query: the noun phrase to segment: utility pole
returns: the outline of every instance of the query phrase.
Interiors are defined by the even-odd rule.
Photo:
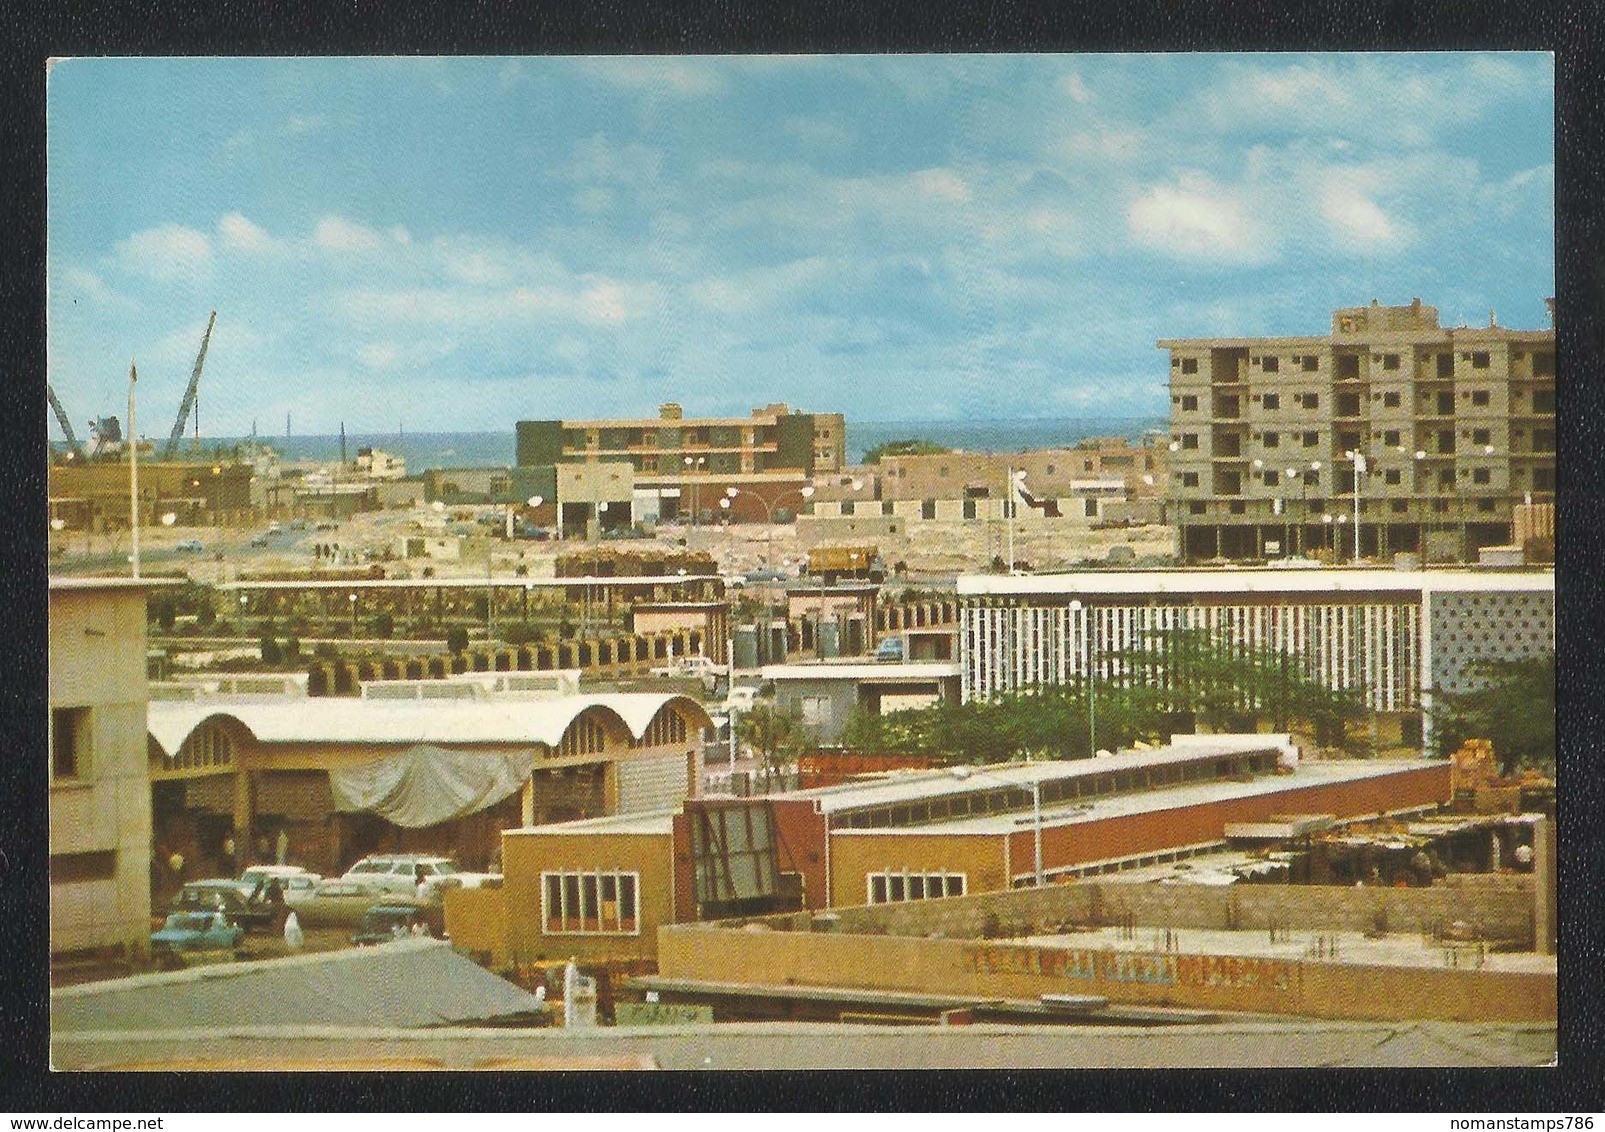
[[[135,414],[135,389],[137,382],[137,369],[131,360],[129,383],[128,404],[129,430],[128,437],[130,460],[130,499],[132,576],[137,579],[140,575],[138,466],[137,461],[138,436]]]

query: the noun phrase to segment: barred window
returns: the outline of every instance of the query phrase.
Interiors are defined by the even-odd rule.
[[[559,744],[558,755],[563,757],[601,753],[605,749],[606,740],[604,728],[594,717],[582,716],[570,725]]]
[[[639,934],[639,874],[634,872],[542,872],[543,934]]]
[[[688,738],[689,729],[683,716],[671,709],[663,709],[650,723],[645,734],[635,745],[639,747],[663,746],[683,742]]]
[[[926,873],[902,871],[887,871],[866,874],[868,904],[878,904],[966,895],[967,874],[942,872]]]

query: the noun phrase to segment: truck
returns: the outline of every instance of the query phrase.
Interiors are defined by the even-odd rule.
[[[878,584],[884,581],[886,576],[885,565],[876,546],[818,546],[809,550],[804,574],[813,576],[828,584],[844,579],[867,580]]]

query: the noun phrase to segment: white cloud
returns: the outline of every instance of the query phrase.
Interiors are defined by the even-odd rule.
[[[218,237],[222,246],[231,250],[249,253],[261,253],[275,250],[275,242],[266,231],[238,212],[232,212],[223,216],[218,223]]]
[[[399,348],[392,342],[375,342],[361,344],[357,350],[357,357],[360,363],[368,369],[379,370],[391,368],[401,356]]]
[[[319,247],[331,251],[369,253],[380,250],[384,245],[384,237],[373,229],[338,216],[330,215],[319,221],[314,232],[313,241]]]
[[[1160,253],[1183,258],[1253,261],[1267,257],[1269,236],[1249,218],[1242,198],[1199,175],[1189,173],[1176,185],[1155,185],[1131,202],[1126,215],[1129,230],[1138,243]]]
[[[117,263],[126,270],[160,283],[169,283],[187,280],[204,280],[212,274],[213,254],[210,240],[205,233],[178,224],[169,224],[136,232],[117,244],[114,257]]]
[[[682,97],[699,97],[723,92],[726,85],[713,60],[655,56],[595,58],[583,61],[582,70],[588,75],[626,89]]]
[[[1058,84],[1060,90],[1076,104],[1085,104],[1093,100],[1093,95],[1079,74],[1072,72],[1062,77]]]
[[[55,290],[61,299],[70,304],[84,298],[103,306],[117,308],[129,308],[136,305],[131,299],[114,291],[95,271],[67,266],[60,274],[61,285]]]
[[[929,199],[951,203],[967,203],[971,198],[971,191],[964,179],[951,170],[939,168],[919,171],[912,175],[911,179],[918,192]]]
[[[1352,186],[1333,183],[1324,189],[1320,198],[1320,210],[1338,243],[1350,248],[1371,249],[1400,244],[1404,237],[1403,231],[1366,193]]]

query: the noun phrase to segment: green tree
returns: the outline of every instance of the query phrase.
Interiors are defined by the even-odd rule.
[[[946,454],[952,450],[929,440],[917,438],[887,441],[872,447],[865,452],[862,463],[866,465],[878,464],[883,456],[918,455]]]
[[[449,651],[456,656],[465,652],[469,642],[468,633],[464,626],[454,625],[447,629],[445,640]]]
[[[270,633],[264,633],[260,639],[259,645],[261,661],[265,666],[276,666],[283,662],[284,656],[278,640]]]
[[[786,766],[813,746],[812,736],[802,723],[801,711],[796,708],[782,708],[775,704],[760,703],[738,718],[737,735],[739,740],[752,748],[759,759],[767,778],[783,773]]]
[[[1551,655],[1521,660],[1479,660],[1470,671],[1475,688],[1455,694],[1439,694],[1434,700],[1432,716],[1433,748],[1438,755],[1445,758],[1472,737],[1490,740],[1502,774],[1509,775],[1527,767],[1551,771],[1556,759],[1555,717],[1556,657]]]
[[[378,639],[388,639],[394,635],[394,616],[388,611],[380,611],[370,620],[370,630],[373,636]]]
[[[283,644],[283,657],[290,663],[297,663],[301,656],[301,642],[299,637],[293,631],[286,636]]]
[[[162,598],[152,604],[152,613],[154,621],[165,632],[170,632],[173,628],[176,621],[177,610],[174,602],[166,598]]]

